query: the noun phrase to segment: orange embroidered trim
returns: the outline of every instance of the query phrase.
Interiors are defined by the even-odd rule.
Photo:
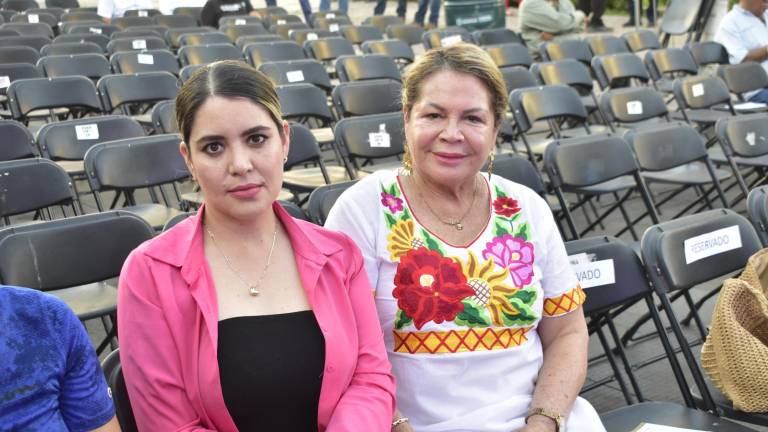
[[[586,294],[578,283],[575,288],[559,296],[552,298],[545,298],[543,306],[544,314],[546,316],[557,316],[562,315],[576,309],[583,304],[586,298]]]
[[[523,327],[521,328],[504,328],[500,329],[488,328],[473,328],[466,330],[411,332],[394,331],[394,351],[404,353],[427,353],[431,354],[498,350],[519,346],[528,340],[525,334],[534,327]]]

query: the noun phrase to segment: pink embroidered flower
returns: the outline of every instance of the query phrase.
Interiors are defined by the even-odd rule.
[[[403,210],[403,203],[402,199],[388,193],[382,192],[381,195],[381,201],[382,205],[386,206],[393,214],[395,214]]]
[[[521,288],[532,280],[533,274],[534,251],[533,244],[525,241],[524,239],[514,237],[509,234],[505,234],[504,236],[495,238],[490,242],[486,244],[486,249],[481,253],[484,259],[492,258],[497,265],[508,268],[512,280],[516,288]]]

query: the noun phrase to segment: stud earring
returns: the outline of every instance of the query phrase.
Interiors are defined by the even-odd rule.
[[[487,169],[489,180],[492,175],[493,173],[493,165],[495,158],[495,153],[493,150],[489,155],[489,161]]]

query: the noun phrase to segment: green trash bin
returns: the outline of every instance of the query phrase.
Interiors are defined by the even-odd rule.
[[[470,30],[497,28],[501,28],[505,27],[506,21],[504,2],[501,0],[462,0],[456,1],[450,0],[446,0],[444,6],[446,22],[447,26],[460,26]]]

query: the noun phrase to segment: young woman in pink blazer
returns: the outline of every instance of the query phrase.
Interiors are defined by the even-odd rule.
[[[288,154],[290,127],[282,119],[276,91],[268,78],[241,62],[217,62],[202,68],[182,88],[176,100],[177,121],[184,140],[179,149],[206,199],[198,214],[139,247],[128,258],[120,278],[118,309],[122,364],[133,411],[140,431],[387,431],[391,428],[395,387],[361,254],[348,237],[292,218],[275,202],[282,185],[282,166]]]

